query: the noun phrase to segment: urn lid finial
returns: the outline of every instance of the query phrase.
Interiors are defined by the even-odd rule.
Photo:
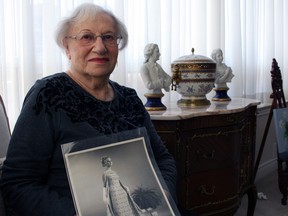
[[[191,49],[191,53],[193,53],[189,55],[185,55],[180,57],[172,62],[172,64],[179,64],[179,63],[183,64],[204,63],[211,63],[215,64],[215,68],[216,67],[216,63],[211,59],[208,57],[202,55],[198,55],[193,52],[195,52],[195,48],[193,46]]]

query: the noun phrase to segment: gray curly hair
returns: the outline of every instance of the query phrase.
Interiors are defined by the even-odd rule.
[[[86,4],[82,4],[75,9],[73,13],[69,16],[60,21],[55,32],[55,40],[57,44],[60,48],[64,50],[65,49],[64,44],[64,40],[70,28],[76,23],[84,20],[91,19],[95,18],[97,14],[102,13],[104,13],[110,16],[114,21],[116,25],[116,34],[121,36],[123,38],[122,39],[119,45],[119,50],[121,50],[125,48],[128,43],[128,33],[126,27],[112,12],[97,5],[90,3],[84,3]]]

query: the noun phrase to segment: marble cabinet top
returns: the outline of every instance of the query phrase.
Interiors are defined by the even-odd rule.
[[[149,111],[152,120],[176,120],[187,119],[192,118],[198,116],[203,116],[221,114],[227,114],[240,112],[244,110],[250,106],[256,106],[260,104],[260,101],[258,100],[246,98],[231,98],[231,101],[222,102],[214,101],[210,101],[211,103],[210,105],[202,107],[181,107],[177,105],[177,101],[173,102],[171,102],[168,104],[163,103],[167,108],[167,110],[159,111]]]

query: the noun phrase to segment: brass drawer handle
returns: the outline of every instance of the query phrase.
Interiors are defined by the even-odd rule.
[[[196,151],[198,156],[199,154],[200,156],[200,157],[205,159],[208,160],[212,160],[214,159],[215,151],[216,150],[213,150],[210,152],[205,151],[207,152],[203,151],[205,150],[199,149]]]
[[[206,185],[201,185],[199,188],[200,193],[205,195],[210,196],[214,194],[215,192],[215,186],[214,185],[209,188],[208,189]]]

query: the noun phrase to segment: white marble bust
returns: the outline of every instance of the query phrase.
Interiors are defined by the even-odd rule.
[[[211,56],[214,61],[215,59],[216,65],[216,72],[215,81],[216,89],[219,88],[228,88],[226,83],[231,81],[234,76],[232,72],[232,69],[229,67],[224,63],[223,62],[223,54],[222,50],[218,48],[218,49],[213,50]]]
[[[145,85],[148,90],[147,94],[163,94],[162,90],[163,88],[166,92],[170,91],[170,87],[172,80],[171,78],[156,61],[159,60],[160,55],[159,48],[157,44],[150,43],[145,46],[144,53],[145,60],[143,65],[142,65],[140,73],[143,81]]]

